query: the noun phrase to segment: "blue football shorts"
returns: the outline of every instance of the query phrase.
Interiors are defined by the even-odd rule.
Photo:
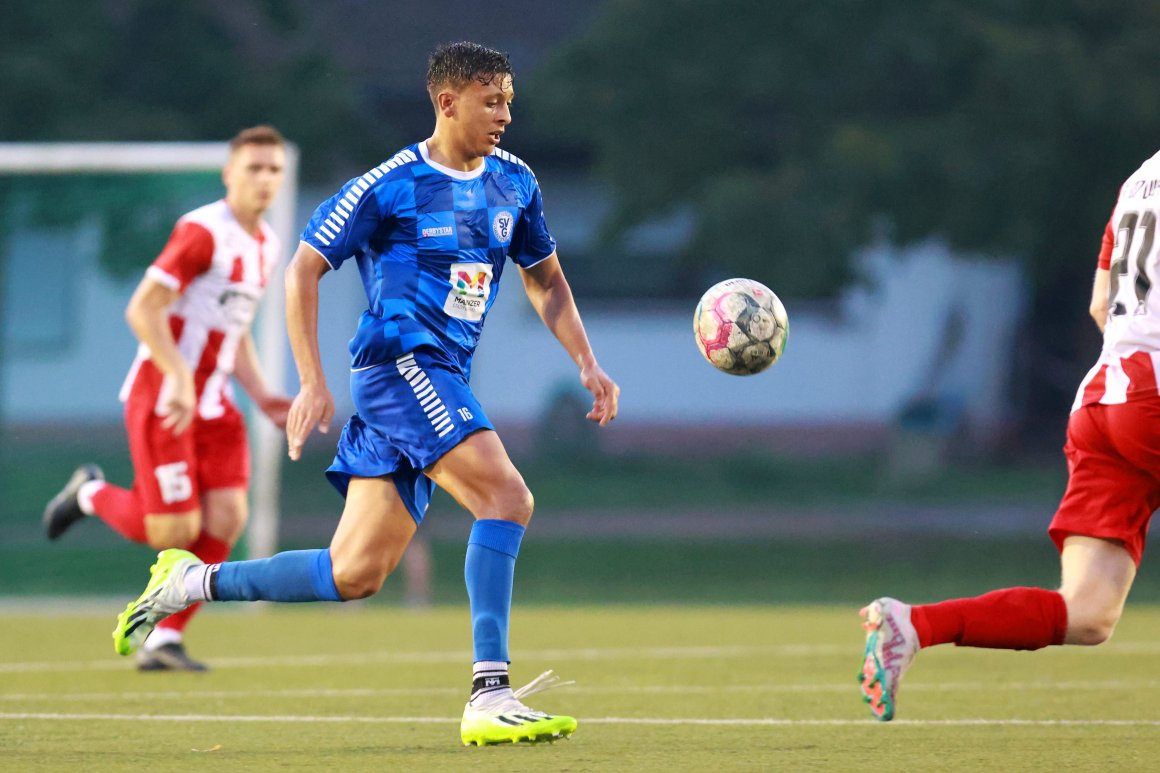
[[[344,426],[333,462],[326,472],[327,479],[345,497],[351,477],[372,477],[391,476],[402,500],[417,524],[421,522],[435,487],[434,483],[422,472],[472,433],[485,429],[494,429],[470,388],[467,377],[446,354],[437,348],[423,346],[392,361],[351,372],[351,392],[357,413]]]

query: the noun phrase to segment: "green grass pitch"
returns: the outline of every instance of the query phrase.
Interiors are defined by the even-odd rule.
[[[202,770],[206,771],[325,770],[679,771],[788,770],[1154,770],[1160,752],[1160,607],[1130,605],[1114,641],[1097,649],[1055,648],[1034,654],[941,648],[921,653],[902,688],[898,721],[884,725],[869,719],[855,687],[862,639],[854,608],[831,606],[516,607],[513,616],[513,683],[523,683],[549,667],[577,684],[534,696],[530,705],[579,717],[579,728],[571,741],[532,747],[462,748],[457,723],[469,682],[468,615],[465,606],[415,610],[360,604],[341,607],[215,608],[203,612],[190,634],[191,650],[215,667],[209,674],[139,674],[112,653],[110,634],[116,607],[99,616],[90,609],[34,614],[8,609],[0,620],[0,769],[25,771]]]

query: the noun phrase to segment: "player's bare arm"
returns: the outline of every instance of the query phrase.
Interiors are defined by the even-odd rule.
[[[194,420],[196,405],[196,392],[192,372],[179,353],[169,325],[168,310],[181,294],[147,276],[138,285],[126,308],[125,317],[131,329],[139,340],[147,346],[156,365],[166,375],[166,385],[159,411],[164,418],[162,426],[178,434],[184,432]]]
[[[248,331],[240,341],[235,361],[234,376],[257,406],[277,427],[285,429],[289,409],[292,401],[288,396],[271,392],[263,375],[252,334]]]
[[[525,290],[533,306],[548,328],[562,345],[579,368],[581,384],[592,393],[594,398],[593,408],[586,416],[604,427],[617,416],[620,389],[598,364],[585,331],[571,291],[557,256],[555,252],[546,259],[528,269],[521,269]]]
[[[287,330],[299,378],[300,388],[290,408],[286,424],[289,455],[292,460],[300,459],[303,443],[314,427],[326,434],[335,409],[333,398],[326,384],[320,357],[317,330],[319,280],[331,267],[318,252],[306,244],[300,244],[286,271],[285,280]]]
[[[1110,278],[1110,269],[1097,268],[1094,279],[1091,302],[1089,308],[1089,313],[1102,333],[1104,331],[1107,319],[1109,306]]]

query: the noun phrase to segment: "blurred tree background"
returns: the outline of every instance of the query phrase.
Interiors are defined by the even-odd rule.
[[[313,34],[306,4],[268,0],[163,3],[144,0],[93,2],[47,1],[33,4],[17,4],[7,9],[0,30],[0,104],[5,108],[0,130],[0,141],[193,141],[228,139],[244,126],[273,122],[303,147],[304,174],[315,179],[325,176],[333,164],[396,144],[401,138],[386,136],[378,124],[360,119],[357,81],[344,65],[339,51]]]
[[[447,28],[447,39],[470,36],[513,51],[520,94],[512,146],[539,168],[553,164],[594,171],[613,201],[599,244],[612,261],[633,227],[673,215],[689,224],[691,236],[673,250],[651,292],[666,297],[693,297],[708,279],[730,274],[778,276],[778,291],[790,298],[831,298],[856,278],[851,252],[883,234],[903,245],[935,234],[961,250],[1026,262],[1035,293],[1022,364],[1029,382],[1028,414],[1037,425],[1037,405],[1059,406],[1085,369],[1095,333],[1085,315],[1095,251],[1119,182],[1156,149],[1160,110],[1160,6],[1117,0],[1061,0],[1046,6],[1026,0],[915,0],[788,2],[630,0],[545,10],[527,23],[539,28],[513,36],[506,15],[464,31],[440,0],[419,8],[346,0],[323,4],[292,0],[208,0],[196,3],[48,0],[9,7],[0,30],[0,140],[220,140],[251,123],[272,122],[302,147],[305,184],[332,185],[411,140],[431,122],[421,78],[423,54],[404,47],[406,29]],[[367,30],[393,35],[380,49],[365,45]]]
[[[1022,0],[915,0],[788,2],[627,0],[608,4],[595,24],[538,71],[529,91],[564,139],[590,147],[598,170],[616,196],[615,215],[604,226],[610,241],[641,222],[687,206],[695,213],[695,235],[677,256],[671,275],[689,294],[704,286],[707,263],[727,274],[778,277],[778,292],[791,297],[831,297],[854,278],[849,257],[883,229],[900,245],[935,235],[961,250],[1025,262],[1035,293],[1022,366],[1029,379],[1028,419],[1058,421],[1057,410],[1044,417],[1035,405],[1064,406],[1087,366],[1096,333],[1085,313],[1100,239],[1121,181],[1160,145],[1160,6],[1123,1],[1064,0],[1046,5]]]

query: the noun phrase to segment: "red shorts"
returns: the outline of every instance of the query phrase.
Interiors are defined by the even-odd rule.
[[[162,418],[155,413],[160,383],[159,373],[147,363],[137,375],[125,405],[125,419],[131,456],[135,474],[134,489],[146,514],[183,513],[200,507],[200,492],[214,489],[247,487],[250,473],[250,464],[245,424],[241,413],[233,404],[225,403],[225,415],[212,419],[196,418],[187,430],[178,436],[161,426]]]
[[[1065,448],[1069,469],[1068,486],[1047,532],[1061,551],[1065,537],[1072,534],[1122,541],[1138,567],[1143,553],[1148,526],[1153,513],[1160,505],[1160,395],[1122,404],[1090,404],[1071,414]]]

